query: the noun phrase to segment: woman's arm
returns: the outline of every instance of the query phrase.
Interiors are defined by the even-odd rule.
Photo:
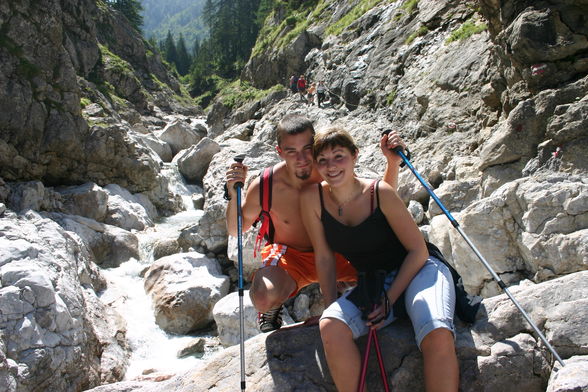
[[[325,237],[324,228],[320,218],[321,211],[320,202],[317,186],[318,185],[314,184],[307,187],[301,193],[300,206],[303,222],[314,249],[315,265],[320,286],[323,295],[325,307],[327,307],[336,300],[337,296],[336,281],[336,263],[334,253],[330,248]]]
[[[387,293],[390,302],[392,305],[406,288],[412,279],[422,267],[428,258],[428,251],[423,236],[409,212],[395,190],[385,183],[380,183],[379,188],[379,197],[380,207],[386,217],[387,221],[406,250],[407,254],[401,266],[397,275]]]
[[[391,132],[382,136],[380,142],[380,147],[387,161],[387,165],[383,177],[384,182],[390,185],[394,190],[398,190],[398,180],[399,166],[402,162],[402,158],[393,149],[400,146],[406,149],[406,145],[395,130]]]

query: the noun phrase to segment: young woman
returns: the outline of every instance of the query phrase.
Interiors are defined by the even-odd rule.
[[[455,351],[453,317],[455,305],[455,294],[452,276],[446,265],[429,255],[425,241],[407,209],[395,190],[385,183],[357,177],[354,171],[358,150],[350,135],[342,129],[331,128],[315,137],[313,152],[316,166],[324,182],[305,188],[301,197],[301,209],[305,226],[313,244],[317,272],[327,308],[323,313],[319,324],[325,352],[331,374],[339,391],[357,391],[360,374],[360,352],[354,340],[368,333],[370,328],[381,328],[395,320],[394,312],[388,309],[385,298],[368,316],[366,321],[362,319],[362,312],[348,297],[350,292],[336,300],[335,259],[333,252],[342,253],[358,271],[386,270],[385,295],[389,304],[394,304],[404,292],[407,313],[412,322],[417,342],[424,359],[425,386],[427,391],[457,391],[459,380],[458,362]]]

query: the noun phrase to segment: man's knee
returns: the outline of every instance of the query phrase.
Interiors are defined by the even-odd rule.
[[[250,298],[255,308],[259,311],[263,313],[270,309],[271,309],[272,302],[269,297],[267,289],[264,287],[257,286],[253,284],[249,291]]]
[[[275,276],[275,271],[271,271],[262,269],[256,273],[249,291],[251,300],[255,308],[260,312],[264,313],[281,305],[287,297],[285,299],[281,288],[284,284],[280,281],[279,277]]]

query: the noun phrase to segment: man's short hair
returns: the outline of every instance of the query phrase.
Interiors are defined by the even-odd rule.
[[[315,136],[315,130],[312,121],[305,116],[298,114],[288,114],[280,121],[277,127],[277,133],[276,137],[278,146],[281,146],[281,142],[284,135],[294,135],[305,132],[306,130],[310,130],[312,135]]]

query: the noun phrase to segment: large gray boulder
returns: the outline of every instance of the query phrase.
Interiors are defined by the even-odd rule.
[[[206,137],[199,141],[196,145],[192,146],[186,150],[181,151],[174,159],[178,166],[180,172],[190,183],[201,183],[205,175],[213,156],[221,150],[220,145],[213,140]]]
[[[184,334],[207,327],[213,320],[212,311],[215,304],[228,293],[229,285],[229,278],[221,273],[220,267],[217,261],[208,258],[197,252],[189,252],[163,257],[154,262],[145,273],[145,291],[150,294],[153,302],[156,322],[164,331],[176,334]]]
[[[79,236],[82,242],[88,246],[92,253],[95,263],[104,268],[118,267],[122,263],[132,258],[139,259],[139,244],[138,239],[133,233],[118,227],[101,223],[90,219],[79,216],[56,213],[50,213],[45,215],[60,224],[66,230]]]
[[[213,309],[213,316],[216,324],[220,342],[225,346],[231,346],[239,343],[240,339],[240,331],[239,326],[240,318],[239,297],[237,292],[233,292],[220,299],[215,305]],[[245,289],[243,299],[244,328],[244,336],[246,340],[260,333],[257,326],[257,312],[254,307],[249,296],[249,291]]]
[[[588,356],[584,355],[580,355],[572,357],[566,361],[566,366],[563,367],[557,363],[553,372],[552,372],[546,392],[584,392],[588,391]]]
[[[198,143],[206,134],[201,132],[200,128],[192,128],[192,126],[185,121],[180,119],[181,120],[176,120],[170,123],[161,131],[156,133],[157,137],[168,144],[169,144],[172,150],[172,156],[174,156],[180,151],[188,148]]]
[[[153,225],[153,219],[157,217],[157,212],[155,208],[151,203],[149,199],[140,195],[133,195],[127,190],[116,184],[109,184],[104,188],[108,194],[107,211],[104,221],[105,223],[117,226],[126,230],[142,230]]]
[[[71,215],[77,215],[92,219],[100,222],[104,220],[106,216],[108,207],[108,193],[101,187],[94,183],[86,183],[79,186],[62,187],[55,189],[62,195],[63,203],[63,211]]]
[[[495,271],[507,281],[516,282],[530,275],[536,281],[541,281],[588,268],[588,187],[581,178],[550,174],[520,179],[504,185],[490,196],[472,204],[460,212],[454,214],[462,229],[485,257]],[[469,291],[487,296],[496,295],[500,290],[461,236],[449,223],[445,216],[436,216],[431,222],[430,240],[439,246],[463,277]]]

